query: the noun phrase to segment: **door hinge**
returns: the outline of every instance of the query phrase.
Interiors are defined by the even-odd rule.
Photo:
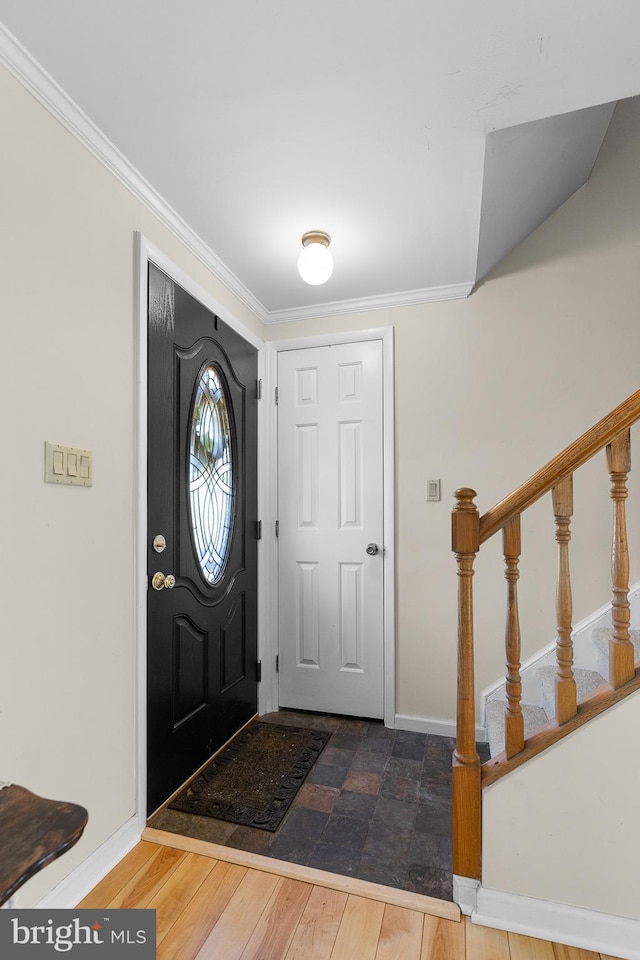
[[[261,540],[262,538],[262,522],[263,521],[260,520],[256,521],[256,540]]]
[[[280,521],[276,519],[275,524],[275,535],[277,539],[279,537],[279,533]]]
[[[262,663],[259,659],[256,664],[256,681],[261,683],[262,679]]]
[[[279,390],[278,386],[276,386],[274,392],[275,402],[276,406],[279,402]]]
[[[256,396],[258,400],[261,400],[263,395],[263,383],[262,379],[257,379],[256,384]]]
[[[279,671],[279,655],[276,655],[276,663],[275,661],[276,673],[280,672]]]

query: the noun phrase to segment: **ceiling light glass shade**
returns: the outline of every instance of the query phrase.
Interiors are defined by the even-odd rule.
[[[328,248],[330,240],[329,235],[316,231],[305,234],[302,239],[303,247],[298,259],[298,270],[301,277],[305,282],[311,285],[319,285],[325,283],[333,273],[333,260]]]

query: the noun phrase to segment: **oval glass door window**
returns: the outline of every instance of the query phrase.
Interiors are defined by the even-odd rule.
[[[204,580],[212,586],[221,579],[230,548],[235,509],[235,482],[229,404],[219,368],[212,364],[203,370],[196,384],[193,401],[190,428],[188,476],[189,504],[193,544],[198,565]]]

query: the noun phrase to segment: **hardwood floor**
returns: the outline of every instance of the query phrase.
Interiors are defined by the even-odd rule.
[[[455,904],[314,870],[148,829],[142,841],[77,905],[82,908],[154,908],[157,914],[157,960],[399,960],[613,960],[602,955],[477,926],[461,916]]]

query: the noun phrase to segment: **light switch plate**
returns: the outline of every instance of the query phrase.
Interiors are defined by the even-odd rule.
[[[441,480],[439,479],[425,481],[425,490],[426,500],[430,502],[441,501]]]
[[[89,450],[45,441],[45,482],[49,483],[88,486],[92,486],[93,476],[93,452]]]

